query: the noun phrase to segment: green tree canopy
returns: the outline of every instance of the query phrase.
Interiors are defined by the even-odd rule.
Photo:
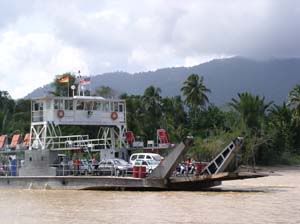
[[[293,119],[297,124],[298,126],[300,123],[300,85],[296,85],[290,92],[288,98],[288,105],[292,108],[293,112]]]
[[[15,103],[7,91],[0,91],[0,132],[3,133],[8,132],[10,122],[15,109]]]
[[[265,113],[266,111],[270,106],[273,102],[266,103],[264,97],[261,98],[261,97],[257,95],[255,96],[250,93],[246,92],[242,93],[238,93],[238,99],[233,98],[231,102],[229,104],[232,108],[238,112],[243,122],[248,128],[257,130],[260,129],[265,117]]]
[[[191,74],[183,84],[183,86],[181,89],[182,92],[185,97],[185,101],[184,101],[192,110],[196,110],[196,109],[205,107],[205,106],[209,101],[209,100],[206,94],[211,92],[210,89],[209,89],[205,86],[203,77],[196,74]]]

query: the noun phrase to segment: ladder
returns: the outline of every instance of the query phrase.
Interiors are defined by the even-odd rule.
[[[208,175],[217,174],[224,171],[228,166],[234,157],[236,151],[237,152],[242,146],[243,142],[243,138],[241,137],[237,137],[237,138],[233,140],[230,144],[223,149],[222,152],[217,155],[202,171],[200,175]]]

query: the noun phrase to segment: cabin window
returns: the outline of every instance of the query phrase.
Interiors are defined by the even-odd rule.
[[[59,110],[59,109],[63,109],[63,100],[54,100],[54,109]]]
[[[47,110],[51,109],[51,103],[52,102],[48,101],[46,103],[46,108]]]
[[[39,109],[39,103],[35,102],[34,104],[33,102],[33,109],[32,107],[33,111],[38,111]]]
[[[39,110],[42,111],[43,111],[43,107],[44,107],[42,102],[40,103],[39,104]]]
[[[94,102],[94,105],[93,110],[101,111],[102,109],[102,103],[100,102]]]
[[[119,104],[119,112],[123,112],[123,107],[124,105],[123,104]]]
[[[104,102],[103,105],[103,111],[108,112],[109,110],[109,102]]]
[[[73,110],[73,101],[71,100],[65,100],[65,110]]]
[[[118,112],[118,102],[114,102],[113,105],[113,111]]]
[[[82,101],[77,101],[77,104],[76,109],[79,110],[83,110],[84,108],[84,102]]]
[[[93,103],[95,102],[92,101],[88,101],[90,102],[86,102],[85,105],[85,110],[88,110],[89,111],[93,109]]]
[[[33,102],[32,107],[32,111],[42,111],[43,109],[43,103],[41,102]]]

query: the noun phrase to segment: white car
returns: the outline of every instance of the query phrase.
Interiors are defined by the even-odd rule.
[[[135,160],[133,167],[134,165],[134,167],[141,166],[146,167],[146,173],[150,173],[159,165],[160,161],[152,160],[142,160],[139,159]]]
[[[160,154],[150,153],[135,153],[131,155],[129,161],[132,164],[134,164],[136,160],[140,160],[153,161],[158,161],[156,162],[160,163],[160,161],[164,158],[159,155]]]

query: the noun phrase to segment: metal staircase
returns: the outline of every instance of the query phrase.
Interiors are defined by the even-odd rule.
[[[243,138],[241,137],[237,137],[237,138],[233,140],[230,144],[223,149],[223,151],[216,156],[202,171],[200,175],[208,175],[217,174],[224,171],[228,166],[234,157],[236,152],[242,147],[243,142]]]

